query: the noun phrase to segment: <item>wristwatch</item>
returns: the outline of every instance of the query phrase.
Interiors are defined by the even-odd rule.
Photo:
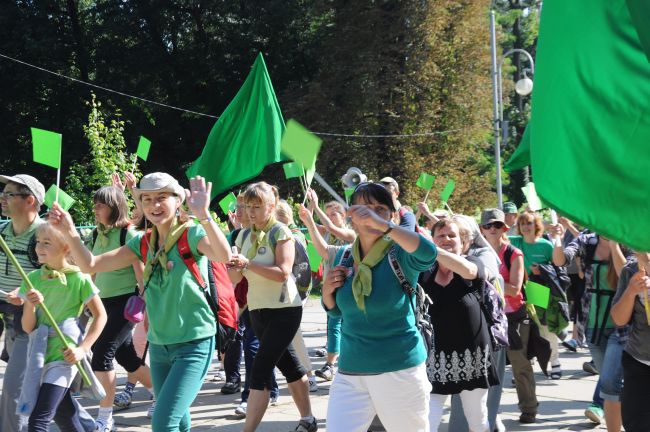
[[[389,234],[397,225],[392,221],[388,221],[388,226],[387,230],[383,232],[384,237],[385,236]]]

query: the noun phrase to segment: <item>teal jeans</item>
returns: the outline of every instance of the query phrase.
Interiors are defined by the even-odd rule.
[[[210,337],[183,343],[167,345],[149,344],[151,374],[156,400],[156,405],[152,420],[152,429],[156,432],[163,432],[190,431],[191,422],[189,409],[200,389],[210,366],[215,343],[214,337]]]

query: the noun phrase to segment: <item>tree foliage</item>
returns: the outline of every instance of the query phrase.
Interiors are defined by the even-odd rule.
[[[455,179],[458,187],[449,204],[457,211],[474,211],[478,206],[494,205],[494,171],[491,158],[488,0],[374,0],[360,3],[347,0],[251,0],[243,2],[226,2],[215,0],[53,0],[45,3],[15,0],[0,8],[0,53],[70,76],[165,104],[219,116],[243,82],[258,51],[264,54],[285,118],[295,117],[313,131],[349,134],[354,136],[323,136],[325,142],[318,163],[318,170],[334,187],[349,166],[358,166],[375,179],[388,174],[400,180],[403,202],[413,204],[424,196],[414,183],[421,170],[439,176],[431,197],[435,197],[449,176]],[[102,104],[97,122],[106,129],[92,129],[92,119],[85,130],[89,87],[0,58],[4,79],[0,84],[0,124],[4,140],[0,172],[31,172],[47,183],[55,174],[31,164],[30,125],[61,132],[64,138],[63,165],[71,188],[88,194],[111,164],[120,165],[120,152],[134,153],[140,134],[152,139],[152,150],[143,170],[166,171],[182,179],[184,170],[199,154],[215,120],[95,89]],[[284,181],[280,166],[272,166],[260,177],[280,184],[283,195],[301,193],[297,183]],[[91,152],[95,130],[101,143],[122,146],[105,163]],[[412,137],[361,138],[354,135],[432,134]],[[80,217],[89,215],[79,208]]]

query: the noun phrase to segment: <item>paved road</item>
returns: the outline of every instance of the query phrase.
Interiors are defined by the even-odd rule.
[[[524,431],[547,432],[556,431],[607,430],[604,426],[595,426],[584,417],[583,413],[591,398],[598,377],[588,375],[582,371],[582,363],[589,360],[588,352],[571,353],[561,349],[561,358],[564,374],[562,380],[554,381],[547,378],[536,368],[537,392],[540,402],[540,411],[537,424],[522,425],[517,422],[519,416],[516,393],[511,383],[511,375],[508,367],[501,407],[501,416],[508,431]],[[218,391],[223,383],[210,381],[213,375],[212,370],[199,395],[191,408],[193,431],[216,430],[226,432],[240,431],[244,421],[234,417],[233,412],[239,401],[239,395],[223,395]],[[278,406],[269,407],[262,425],[257,429],[261,432],[284,432],[293,430],[297,422],[298,414],[290,398],[285,381],[279,378],[281,392]],[[146,392],[138,386],[135,394],[133,406],[128,410],[115,413],[116,424],[119,431],[151,431],[149,420],[144,416],[150,404],[146,397]],[[325,314],[317,301],[310,301],[306,308],[302,325],[307,346],[310,350],[325,344]],[[326,431],[325,419],[329,389],[329,383],[319,382],[319,392],[310,394],[314,412],[319,420],[319,431]],[[82,402],[95,416],[98,404],[85,400]],[[318,368],[324,364],[324,358],[312,357],[313,367]],[[125,382],[125,372],[118,368],[118,378],[120,383]],[[4,375],[4,363],[0,362],[0,380]],[[446,426],[442,425],[439,431],[446,432]],[[216,371],[217,362],[213,364]]]

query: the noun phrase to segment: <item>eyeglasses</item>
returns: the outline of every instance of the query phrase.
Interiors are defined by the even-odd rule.
[[[492,228],[501,229],[503,229],[505,225],[504,223],[497,221],[498,222],[493,222],[482,225],[482,228],[486,230],[488,230]]]
[[[0,192],[0,199],[7,199],[19,196],[24,197],[30,196],[32,194],[26,193],[6,192]]]

